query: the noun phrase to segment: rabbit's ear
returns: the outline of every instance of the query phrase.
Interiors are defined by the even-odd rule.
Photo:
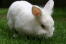
[[[38,16],[42,15],[41,14],[41,10],[38,8],[34,6],[33,5],[32,10],[33,15]]]
[[[52,11],[52,10],[54,6],[54,1],[53,0],[49,0],[46,4],[44,8],[44,10],[48,11]]]

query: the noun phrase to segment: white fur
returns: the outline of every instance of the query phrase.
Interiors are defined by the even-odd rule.
[[[54,29],[54,22],[52,17],[51,17],[53,5],[54,5],[54,1],[53,0],[49,0],[45,6],[46,7],[42,8],[36,5],[35,6],[41,9],[42,13],[41,18],[40,16],[40,21],[44,26],[45,24],[46,29],[43,29],[40,25],[39,21],[37,21],[37,20],[33,14],[32,13],[32,7],[33,5],[26,1],[17,1],[13,3],[10,7],[8,11],[7,17],[8,21],[8,24],[11,30],[13,27],[20,33],[24,33],[34,35],[40,35],[38,36],[43,35],[45,35],[47,37],[51,37],[53,35]]]

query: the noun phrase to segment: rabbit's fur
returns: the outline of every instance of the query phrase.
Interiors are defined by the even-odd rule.
[[[38,35],[38,36],[44,35],[45,37],[52,37],[54,31],[54,21],[53,18],[51,17],[52,11],[54,5],[54,1],[53,0],[49,0],[46,4],[45,7],[42,8],[42,7],[40,7],[36,5],[33,5],[26,1],[17,1],[13,3],[12,5],[10,6],[9,10],[8,10],[7,19],[8,19],[8,25],[12,31],[12,29],[15,28],[17,32],[18,31],[21,35],[23,33],[27,34],[27,35]],[[39,9],[39,11],[37,11],[37,13],[34,13],[32,12],[33,10],[32,9],[33,9],[33,7]],[[41,25],[43,25],[44,27],[43,29]],[[35,14],[37,14],[36,16]],[[40,11],[40,14],[39,14]],[[36,11],[35,11],[36,12]]]

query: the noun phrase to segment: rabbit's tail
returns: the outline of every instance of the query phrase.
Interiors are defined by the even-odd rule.
[[[12,30],[13,29],[15,24],[13,16],[11,13],[12,12],[8,12],[7,16],[8,24],[9,28]]]

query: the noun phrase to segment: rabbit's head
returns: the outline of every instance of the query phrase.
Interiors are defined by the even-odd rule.
[[[54,23],[53,19],[51,15],[53,11],[54,1],[53,0],[49,0],[43,8],[36,6],[32,6],[32,12],[35,17],[39,23],[40,23],[42,27],[45,27],[46,24],[46,26],[49,25],[51,26],[55,24]]]

